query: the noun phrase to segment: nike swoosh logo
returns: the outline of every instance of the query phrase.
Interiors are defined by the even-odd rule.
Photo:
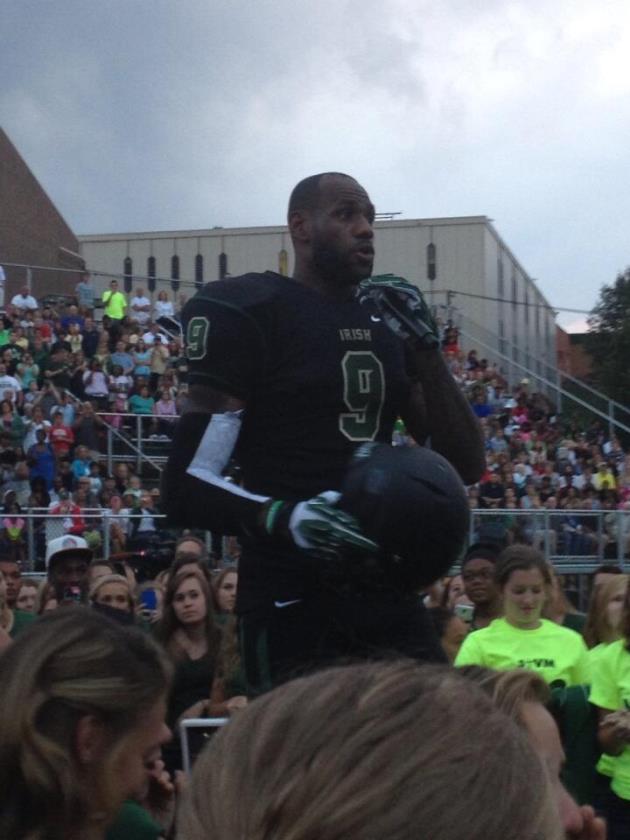
[[[370,317],[371,321],[376,323],[381,322],[382,319],[379,317],[372,315]]]
[[[294,604],[301,603],[302,599],[294,599],[296,600],[282,601],[274,601],[274,606],[281,609],[289,606]]]

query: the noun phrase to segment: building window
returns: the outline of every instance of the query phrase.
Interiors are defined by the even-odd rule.
[[[284,276],[288,276],[288,255],[287,251],[283,247],[280,251],[278,255],[278,269],[280,274]]]
[[[180,274],[180,263],[178,255],[174,255],[171,259],[171,286],[174,292],[178,291],[180,284],[179,280]]]
[[[222,279],[226,277],[228,273],[228,259],[226,253],[222,252],[219,256],[219,279]]]
[[[427,246],[427,276],[428,280],[433,281],[436,279],[437,274],[436,247],[434,243],[429,243]]]
[[[156,259],[154,256],[150,256],[147,261],[148,288],[150,292],[154,292],[156,288]]]
[[[537,339],[540,335],[540,302],[536,300],[535,307],[535,332]]]
[[[201,288],[204,282],[203,277],[203,257],[201,254],[197,254],[195,258],[195,284],[197,288]]]
[[[525,301],[524,308],[524,316],[525,324],[529,326],[529,296],[527,290],[525,290],[525,294],[524,301]]]
[[[124,283],[124,287],[125,291],[129,293],[132,288],[133,276],[133,265],[132,260],[128,255],[124,260],[123,267]]]

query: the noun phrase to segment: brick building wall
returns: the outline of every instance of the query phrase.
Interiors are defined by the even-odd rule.
[[[7,303],[26,283],[26,273],[24,269],[7,267],[5,263],[13,263],[56,267],[57,271],[32,271],[31,286],[34,295],[39,298],[51,293],[72,293],[80,276],[62,269],[81,268],[84,262],[78,257],[79,244],[77,239],[4,131],[0,127],[0,264],[4,265],[6,277],[5,299]]]

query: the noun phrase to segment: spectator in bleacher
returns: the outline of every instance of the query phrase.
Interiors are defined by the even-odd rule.
[[[154,322],[149,322],[145,331],[140,336],[147,347],[151,347],[155,344],[161,344],[168,347],[169,339],[158,327]]]
[[[53,422],[52,426],[49,430],[49,439],[55,455],[58,460],[68,455],[75,441],[75,436],[72,428],[64,423],[63,411],[56,411],[53,417]]]
[[[96,404],[98,410],[107,411],[109,400],[109,388],[107,375],[105,374],[99,361],[94,359],[90,364],[89,369],[83,373],[83,378],[85,397]]]
[[[91,459],[89,451],[86,446],[82,445],[76,446],[74,459],[71,463],[71,470],[76,481],[84,477],[89,477],[90,471]]]
[[[488,627],[476,631],[467,637],[456,660],[457,665],[475,664],[502,670],[524,667],[537,671],[547,682],[560,686],[583,685],[589,683],[590,678],[585,645],[580,635],[573,631],[541,617],[551,582],[550,572],[542,554],[527,546],[515,545],[504,550],[498,559],[495,577],[503,602],[503,617],[495,619]]]
[[[492,407],[487,402],[485,394],[481,391],[476,394],[472,403],[472,407],[473,411],[478,418],[481,419],[489,417],[492,413]]]
[[[39,366],[34,362],[32,354],[30,352],[26,352],[23,357],[22,361],[17,366],[16,371],[17,377],[19,377],[23,391],[27,390],[32,382],[37,383],[40,372]]]
[[[32,294],[27,284],[11,299],[11,305],[14,310],[14,314],[20,315],[30,310],[34,310],[38,309],[38,305],[37,301]]]
[[[12,640],[23,631],[36,617],[32,614],[13,607],[9,606],[6,595],[7,589],[7,584],[3,573],[0,569],[0,651],[7,646],[7,636]],[[6,685],[2,684],[3,692],[6,691]],[[3,702],[0,706],[4,705],[4,697]]]
[[[100,575],[90,586],[88,597],[91,604],[101,605],[133,615],[135,605],[127,578],[117,574]]]
[[[505,489],[499,473],[496,469],[490,472],[488,480],[483,482],[480,486],[480,496],[481,506],[485,508],[502,508],[504,503]]]
[[[158,292],[157,298],[154,304],[153,313],[153,318],[156,323],[160,323],[160,318],[168,319],[173,318],[175,314],[173,304],[169,299],[168,294],[164,289]],[[168,320],[165,325],[168,329]]]
[[[112,494],[109,500],[109,507],[103,511],[103,519],[105,528],[109,527],[109,533],[111,553],[119,553],[125,550],[130,527],[130,522],[129,518],[130,510],[123,507],[122,498],[119,494]]]
[[[610,574],[609,579],[594,587],[591,596],[583,632],[583,636],[588,648],[592,650],[599,648],[593,657],[593,662],[607,645],[620,638],[623,607],[630,578],[625,574]]]
[[[58,343],[51,348],[51,355],[47,367],[44,371],[44,378],[58,390],[65,389],[70,389],[71,383],[71,365],[68,351],[62,344]]]
[[[215,601],[217,616],[232,614],[235,608],[238,582],[238,572],[236,568],[232,567],[226,567],[218,573],[212,581],[212,589]]]
[[[150,363],[151,361],[151,348],[147,347],[143,340],[139,339],[136,344],[132,354],[134,362],[133,376],[136,378],[140,376],[148,378],[151,373]]]
[[[562,626],[567,627],[581,634],[583,633],[587,615],[578,611],[568,598],[564,590],[564,582],[562,578],[550,564],[551,585],[543,612],[544,617]]]
[[[616,490],[616,479],[613,471],[610,465],[603,461],[598,464],[598,470],[593,477],[593,485],[597,491],[608,490]]]
[[[22,400],[22,391],[21,384],[17,378],[7,372],[7,366],[5,362],[0,362],[0,398],[10,400],[13,405],[20,405]]]
[[[176,421],[177,409],[176,402],[165,388],[159,392],[159,399],[154,403],[153,412],[158,421],[157,434],[171,438],[174,425]]]
[[[83,351],[83,336],[78,325],[74,324],[71,324],[65,336],[65,340],[69,345],[71,354],[76,357],[78,353]]]
[[[124,341],[121,340],[116,343],[115,351],[111,355],[109,359],[110,370],[112,373],[115,367],[120,366],[124,375],[129,375],[133,374],[134,366],[134,360],[132,355],[127,349]]]
[[[427,611],[443,651],[449,663],[453,664],[463,642],[469,631],[469,625],[451,610],[441,606],[430,607]]]
[[[556,840],[561,835],[551,785],[525,735],[474,686],[467,685],[450,669],[422,668],[406,663],[357,665],[327,671],[286,684],[239,712],[213,739],[194,767],[189,792],[177,823],[187,840],[217,840],[308,837],[320,840],[429,837],[442,840],[518,837],[522,840]],[[536,779],[529,796],[523,798],[521,778]],[[248,754],[247,772],[242,773],[242,753]],[[223,786],[220,779],[238,779],[235,785]],[[453,790],[460,791],[457,803],[453,799]],[[381,767],[382,777],[373,770]]]
[[[6,586],[6,593],[5,591],[6,602],[10,608],[16,607],[19,593],[22,582],[21,564],[16,559],[2,555],[0,558],[0,572],[3,573]]]
[[[38,591],[38,584],[33,580],[25,580],[21,583],[16,603],[17,609],[28,613],[35,614]]]
[[[71,492],[64,490],[58,493],[59,500],[52,503],[49,509],[49,515],[60,518],[60,526],[65,533],[79,537],[84,533],[86,525],[80,506],[75,501]]]
[[[102,301],[104,305],[104,314],[109,319],[110,325],[115,331],[119,326],[124,318],[127,307],[127,301],[125,296],[119,289],[119,285],[117,280],[114,279],[110,281],[110,288],[102,293]]]
[[[90,315],[94,308],[95,298],[95,291],[92,283],[90,274],[87,273],[82,275],[80,280],[75,287],[75,293],[81,314],[85,316]]]
[[[97,351],[99,340],[101,334],[94,322],[93,318],[87,317],[85,320],[85,326],[83,332],[83,341],[82,348],[85,356],[88,360],[92,359]]]
[[[146,296],[144,288],[138,287],[130,301],[130,306],[129,317],[143,327],[150,321],[151,300]]]
[[[495,581],[496,564],[500,551],[500,547],[489,543],[477,543],[469,547],[461,563],[461,573],[465,594],[474,607],[474,611],[471,623],[471,629],[476,630],[488,626],[493,620],[501,615],[502,610],[500,593]]]
[[[175,673],[168,707],[167,722],[174,726],[179,719],[186,717],[200,717],[205,713],[210,701],[210,689],[215,672],[221,637],[221,633],[215,622],[211,596],[208,584],[200,571],[185,571],[177,574],[169,580],[164,603],[163,619],[155,626],[154,635],[169,654],[175,665]],[[176,762],[179,750],[170,744],[171,761]]]
[[[64,425],[72,426],[76,416],[75,402],[71,398],[67,391],[57,392],[55,389],[54,393],[55,401],[50,410],[51,416],[58,412],[62,413]]]
[[[168,347],[163,342],[157,341],[151,346],[150,365],[150,379],[149,383],[152,391],[156,390],[160,379],[165,373],[168,367],[169,355]]]
[[[566,756],[559,729],[564,729],[563,736],[568,740],[566,731],[573,723],[573,729],[577,728],[569,713],[563,713],[562,704],[554,701],[555,697],[543,680],[537,675],[527,670],[498,671],[476,666],[466,666],[461,671],[464,677],[482,688],[492,700],[494,705],[523,728],[549,776],[554,792],[557,812],[560,819],[566,840],[606,840],[606,830],[604,820],[596,816],[591,805],[578,805],[568,787],[569,780],[583,788],[591,786],[588,777],[585,784],[572,766],[572,778],[566,779],[568,762],[576,763],[576,756]],[[579,686],[566,704],[580,709],[580,713],[573,712],[575,719],[579,717],[582,728],[576,735],[590,741],[592,727],[588,711],[583,708],[584,695]],[[590,766],[586,766],[580,775],[590,777]],[[559,726],[553,716],[564,717]],[[593,757],[588,749],[588,758]],[[578,757],[584,762],[583,754]]]
[[[157,648],[145,634],[126,629],[92,611],[77,608],[55,612],[33,626],[23,647],[20,639],[1,661],[1,677],[10,711],[0,716],[0,791],[0,833],[3,838],[81,838],[87,840],[105,838],[108,825],[114,820],[125,799],[147,788],[148,765],[157,760],[161,744],[171,735],[164,724],[164,699],[168,689],[169,669]],[[124,837],[148,836],[126,829]],[[30,738],[21,735],[27,728]]]
[[[80,314],[77,306],[72,304],[67,309],[66,313],[60,318],[60,326],[63,332],[68,332],[71,326],[77,326],[81,332],[85,325],[85,318]]]
[[[36,433],[36,443],[27,450],[27,459],[30,469],[30,478],[31,482],[38,477],[42,478],[45,481],[47,489],[51,487],[55,475],[56,465],[56,458],[52,446],[48,443],[46,429],[40,428]]]
[[[630,679],[630,596],[627,588],[621,622],[621,638],[609,644],[594,662],[590,701],[597,708],[600,722],[599,741],[605,753],[616,757],[612,769],[612,779],[610,793],[607,804],[608,840],[626,840],[630,831],[630,713],[628,706]]]
[[[75,441],[77,445],[85,445],[89,451],[92,458],[98,458],[100,453],[100,444],[99,431],[103,426],[103,421],[96,413],[93,405],[89,400],[82,403],[77,409],[77,417],[74,424]]]
[[[152,415],[155,402],[154,398],[151,395],[148,385],[142,385],[139,389],[139,393],[133,393],[128,400],[130,412],[137,415]]]
[[[10,438],[12,446],[19,446],[23,441],[26,429],[24,422],[20,414],[18,413],[16,405],[6,398],[0,401],[0,427]]]
[[[24,461],[17,461],[11,478],[4,482],[1,489],[5,505],[7,501],[7,493],[15,492],[16,500],[21,507],[27,507],[31,492],[28,464]]]
[[[48,541],[45,562],[48,580],[52,585],[59,605],[78,601],[85,602],[87,596],[89,564],[94,554],[84,539],[80,536],[73,534],[70,529],[65,535]],[[50,512],[59,515],[64,515],[69,519],[74,514],[80,513],[79,509],[66,499],[67,505],[62,502],[52,508]],[[64,523],[64,527],[72,529],[72,522]]]

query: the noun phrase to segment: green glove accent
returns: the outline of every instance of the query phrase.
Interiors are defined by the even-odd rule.
[[[421,291],[403,278],[390,274],[374,276],[359,284],[358,295],[359,302],[372,301],[386,324],[396,335],[404,341],[412,344],[415,348],[423,350],[437,349],[440,345],[437,325]]]

